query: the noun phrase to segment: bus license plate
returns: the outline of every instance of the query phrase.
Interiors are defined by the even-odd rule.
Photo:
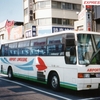
[[[91,88],[91,85],[87,85],[87,88]]]

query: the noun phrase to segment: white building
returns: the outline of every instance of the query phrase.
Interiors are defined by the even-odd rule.
[[[23,5],[24,11],[24,24],[25,34],[27,33],[27,29],[28,30],[32,29],[32,26],[35,25],[36,25],[36,27],[37,35],[46,34],[55,32],[68,29],[68,30],[70,29],[74,29],[74,20],[75,22],[78,18],[77,14],[76,13],[76,12],[80,12],[81,8],[81,6],[82,0],[23,0],[24,6]],[[29,36],[30,36],[32,36],[32,34],[30,35],[30,32],[28,31],[29,32]]]
[[[4,35],[6,31],[5,28],[6,20],[1,23],[0,24],[0,42],[6,40],[8,38]]]

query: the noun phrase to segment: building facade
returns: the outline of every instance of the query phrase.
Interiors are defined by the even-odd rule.
[[[100,5],[88,5],[89,8],[87,10],[85,5],[85,7],[84,7],[78,15],[79,17],[78,16],[78,21],[75,21],[74,24],[74,29],[77,30],[82,30],[80,31],[84,30],[88,31],[92,31],[100,32]],[[92,28],[89,30],[88,29],[89,26]]]
[[[2,42],[14,40],[19,39],[24,37],[23,34],[24,33],[23,30],[23,22],[10,21],[6,20],[0,23],[0,42]]]
[[[81,6],[82,0],[23,0],[24,18],[24,29],[26,33],[27,31],[32,29],[32,26],[36,26],[36,32],[37,30],[36,34],[37,33],[36,35],[40,35],[52,33],[64,30],[70,30],[74,29],[74,20],[75,22],[78,18],[77,14],[76,13],[76,12],[80,12],[81,10]],[[28,35],[31,36],[33,35]]]

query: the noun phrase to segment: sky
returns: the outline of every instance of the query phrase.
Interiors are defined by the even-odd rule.
[[[0,0],[0,23],[6,20],[13,21],[11,20],[18,21],[23,21],[23,0]]]

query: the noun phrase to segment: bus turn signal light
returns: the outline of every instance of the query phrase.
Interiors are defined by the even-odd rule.
[[[84,74],[82,73],[78,73],[78,78],[84,78]]]

